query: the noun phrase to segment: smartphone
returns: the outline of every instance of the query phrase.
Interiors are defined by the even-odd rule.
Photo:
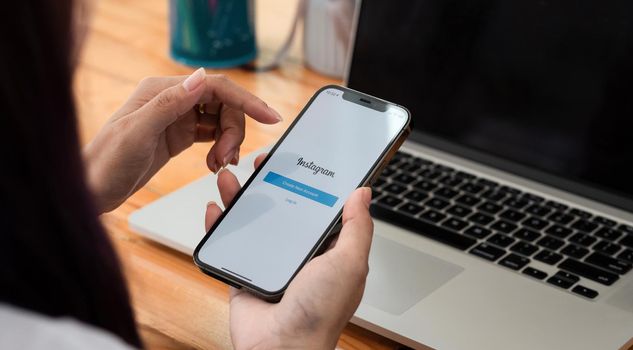
[[[369,185],[378,175],[409,134],[411,127],[410,113],[406,108],[341,86],[330,85],[322,88],[314,95],[258,168],[247,181],[221,216],[210,229],[194,251],[194,263],[205,273],[232,286],[243,288],[267,300],[274,301],[280,299],[293,277],[315,254],[339,221],[346,199],[357,187]]]

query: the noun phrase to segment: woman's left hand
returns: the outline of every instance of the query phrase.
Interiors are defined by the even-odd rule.
[[[206,75],[203,69],[199,69],[190,76],[145,78],[129,99],[111,118],[84,150],[88,183],[94,193],[99,210],[103,212],[113,210],[147,182],[171,158],[197,142],[215,141],[207,156],[207,163],[210,170],[215,172],[230,163],[237,164],[239,155],[239,147],[244,138],[244,113],[261,123],[272,124],[281,121],[280,115],[261,100],[221,75]]]

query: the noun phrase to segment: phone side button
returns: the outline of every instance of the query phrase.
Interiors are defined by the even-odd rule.
[[[450,230],[415,218],[406,214],[389,209],[379,204],[373,204],[370,208],[370,212],[373,217],[377,218],[407,229],[432,239],[464,251],[474,245],[477,241],[474,239],[457,233]]]

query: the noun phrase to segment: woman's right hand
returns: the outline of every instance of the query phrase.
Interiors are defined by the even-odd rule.
[[[230,313],[230,327],[232,340],[236,349],[271,348],[297,348],[334,349],[342,331],[357,308],[363,295],[368,269],[368,258],[373,232],[373,223],[368,210],[371,197],[371,190],[365,187],[356,190],[348,199],[343,209],[343,227],[336,241],[332,243],[329,250],[313,259],[302,268],[290,284],[280,302],[275,304],[266,302],[242,290],[231,288]],[[241,188],[235,176],[227,170],[222,170],[218,178],[218,185],[225,207]],[[207,231],[221,214],[221,209],[212,202],[207,208],[206,219]],[[254,163],[257,168],[265,155],[260,155]]]

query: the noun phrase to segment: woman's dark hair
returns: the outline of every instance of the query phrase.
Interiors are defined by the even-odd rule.
[[[76,45],[73,2],[69,0],[22,0],[5,2],[0,17],[0,146],[0,291],[0,302],[52,316],[68,316],[114,333],[133,346],[141,346],[119,262],[99,220],[85,181],[78,137],[72,87]]]

